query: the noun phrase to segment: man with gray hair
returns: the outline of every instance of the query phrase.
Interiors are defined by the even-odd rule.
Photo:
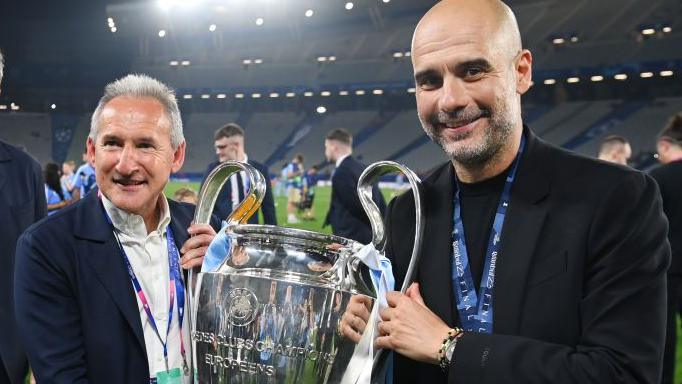
[[[17,239],[24,230],[33,223],[46,216],[47,212],[44,189],[40,164],[25,152],[0,140],[0,215],[3,219],[3,227],[0,231],[0,266],[0,328],[2,332],[0,336],[0,384],[9,383],[16,384],[23,383],[28,369],[27,360],[16,331],[17,326],[14,315],[13,292],[15,253]],[[3,56],[0,51],[0,85],[2,82],[4,66]]]
[[[159,81],[143,75],[129,75],[108,85],[93,115],[87,145],[87,153],[94,164],[99,192],[91,194],[26,231],[18,241],[15,292],[19,332],[38,382],[63,383],[85,382],[102,383],[188,383],[191,379],[189,369],[189,326],[184,310],[187,306],[186,270],[201,265],[206,248],[216,233],[210,225],[190,225],[195,206],[166,199],[163,190],[172,172],[177,172],[183,164],[186,148],[179,109],[173,91]]]

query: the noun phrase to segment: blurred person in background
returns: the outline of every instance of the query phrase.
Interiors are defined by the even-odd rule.
[[[663,202],[663,210],[669,221],[668,238],[671,246],[672,254],[671,266],[668,271],[667,294],[668,313],[667,324],[667,330],[662,383],[666,384],[673,383],[676,359],[677,331],[677,316],[679,308],[678,304],[682,298],[682,112],[672,117],[658,135],[657,140],[657,155],[661,166],[651,171],[650,174],[658,183]]]
[[[230,160],[244,162],[251,165],[262,174],[265,180],[266,189],[262,204],[258,211],[262,214],[264,224],[277,225],[277,221],[273,195],[268,170],[264,165],[247,156],[245,149],[245,130],[236,123],[228,123],[214,132],[214,146],[216,155],[218,159],[207,166],[202,181],[202,185],[212,170],[222,163]],[[220,220],[225,220],[245,197],[249,190],[248,180],[244,171],[234,173],[224,184],[217,198],[213,212]],[[259,224],[259,214],[255,214],[248,219],[248,224]]]
[[[186,187],[182,187],[175,191],[173,195],[173,199],[177,201],[182,202],[188,203],[196,205],[197,201],[197,192],[190,188]]]
[[[66,206],[70,203],[68,196],[68,192],[62,185],[60,181],[60,174],[59,165],[54,163],[46,163],[44,170],[44,180],[45,194],[47,205],[48,215],[52,215],[62,208]]]
[[[628,140],[621,136],[617,135],[610,135],[603,138],[600,143],[598,154],[599,159],[609,162],[623,165],[627,165],[632,153],[631,145]]]
[[[86,147],[82,156],[83,163],[73,175],[72,184],[72,201],[76,201],[83,198],[97,186],[95,170],[93,163],[94,160],[90,159]]]
[[[293,158],[286,168],[287,192],[287,222],[293,224],[299,223],[300,222],[296,216],[297,209],[301,201],[302,179],[305,172],[304,166],[303,164],[304,158],[302,154],[298,153]]]
[[[68,196],[67,199],[71,199],[71,195],[73,190],[73,177],[75,170],[75,161],[71,160],[67,160],[62,165],[62,174],[60,178],[60,182],[62,186],[62,190],[67,192]]]
[[[324,226],[331,225],[333,234],[339,236],[355,240],[363,244],[368,244],[372,239],[372,232],[369,219],[362,206],[357,191],[357,186],[360,176],[367,166],[352,156],[353,137],[347,130],[340,128],[328,132],[324,141],[326,159],[334,164],[335,168],[331,178],[331,197],[330,206],[325,219]],[[386,203],[379,189],[376,185],[373,189],[373,198],[383,217],[386,211]]]
[[[17,324],[15,317],[13,287],[14,282],[15,250],[18,237],[29,226],[47,215],[47,210],[41,166],[37,161],[21,149],[0,141],[0,217],[3,221],[0,233],[0,298],[0,384],[22,384],[28,370],[28,364],[22,343],[17,331]],[[4,64],[2,52],[0,52],[0,86],[3,78]]]

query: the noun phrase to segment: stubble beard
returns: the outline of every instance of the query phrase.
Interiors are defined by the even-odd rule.
[[[440,146],[450,160],[458,163],[466,167],[478,168],[487,164],[496,157],[508,142],[514,130],[514,126],[509,117],[508,108],[499,99],[494,106],[464,109],[448,113],[442,111],[428,120],[420,114],[419,118],[425,132],[430,139]],[[475,131],[463,133],[455,136],[444,137],[437,125],[459,121],[475,120],[477,118],[488,118],[488,127],[484,131],[480,141],[468,146],[458,143],[474,135]]]

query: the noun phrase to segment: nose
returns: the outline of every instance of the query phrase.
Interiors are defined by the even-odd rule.
[[[439,110],[445,112],[451,112],[456,110],[465,108],[471,101],[471,98],[468,93],[467,88],[463,80],[453,76],[446,76],[443,80],[443,84],[441,88],[441,92],[438,103],[439,103]]]
[[[136,150],[129,146],[124,146],[120,153],[120,155],[116,166],[116,170],[120,175],[127,176],[132,174],[138,170],[138,164]]]

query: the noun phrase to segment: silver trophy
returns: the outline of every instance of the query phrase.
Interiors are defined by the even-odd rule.
[[[207,178],[200,192],[194,222],[208,224],[219,190],[234,172],[245,172],[250,192],[227,219],[228,225],[225,229],[229,245],[224,259],[214,271],[199,273],[190,295],[193,377],[200,383],[308,383],[312,384],[346,383],[362,354],[355,351],[360,345],[343,336],[338,327],[350,300],[367,302],[372,307],[376,305],[377,293],[371,280],[369,268],[356,256],[364,245],[349,239],[302,230],[265,225],[243,224],[260,207],[266,187],[263,175],[246,163],[228,161],[218,166]],[[372,199],[372,188],[381,176],[388,173],[401,172],[407,177],[414,196],[416,211],[416,231],[412,258],[401,291],[405,291],[412,279],[421,244],[423,224],[419,178],[405,166],[384,160],[370,165],[359,179],[358,194],[372,225],[374,247],[383,254],[386,241],[386,234],[381,214]],[[375,371],[382,363],[382,353],[374,353]]]

